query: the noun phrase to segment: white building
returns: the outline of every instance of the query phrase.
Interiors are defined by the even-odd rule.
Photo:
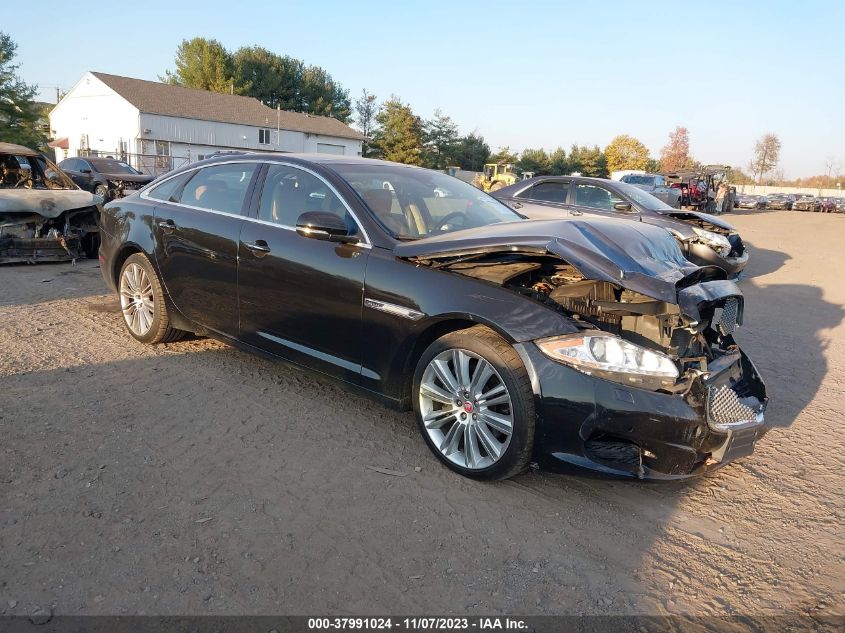
[[[235,150],[330,153],[357,156],[362,152],[362,135],[334,118],[271,109],[254,98],[212,92],[89,71],[62,99],[50,113],[50,125],[57,161],[82,154],[99,154],[121,157],[145,172],[157,174],[206,157],[217,151]]]

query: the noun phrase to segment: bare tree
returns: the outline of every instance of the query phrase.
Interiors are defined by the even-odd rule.
[[[369,93],[364,89],[360,98],[355,102],[354,106],[357,126],[365,138],[362,144],[362,156],[367,157],[371,155],[370,146],[374,135],[376,124],[376,120],[379,110],[375,95]]]
[[[754,158],[750,164],[755,175],[757,184],[759,184],[765,174],[773,170],[778,164],[781,147],[781,143],[778,137],[773,133],[766,133],[755,143]]]

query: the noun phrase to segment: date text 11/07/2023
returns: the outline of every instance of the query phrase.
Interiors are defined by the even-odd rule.
[[[444,630],[524,630],[528,628],[526,622],[517,618],[495,617],[407,617],[403,618],[377,617],[334,617],[330,618],[308,618],[308,630],[399,630],[410,631],[429,630],[433,631]]]

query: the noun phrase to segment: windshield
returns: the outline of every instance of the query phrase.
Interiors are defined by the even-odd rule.
[[[127,174],[136,175],[141,173],[126,163],[115,159],[91,158],[86,158],[98,172],[110,174]]]
[[[654,196],[633,185],[620,182],[615,184],[621,192],[645,209],[654,211],[671,210],[675,209]]]
[[[424,169],[394,165],[337,164],[330,166],[345,179],[364,201],[381,224],[395,238],[405,240],[419,239],[426,236],[523,219],[519,215],[503,204],[469,184],[451,176]]]
[[[623,177],[622,182],[637,185],[654,185],[654,176],[642,175],[627,175]]]
[[[76,185],[54,164],[40,156],[27,156],[8,154],[0,154],[0,189],[48,189],[52,190],[69,189],[77,189]]]

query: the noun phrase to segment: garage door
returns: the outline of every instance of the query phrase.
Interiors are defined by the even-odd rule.
[[[345,149],[344,145],[339,145],[323,143],[317,143],[317,152],[319,153],[334,154],[343,155]]]

